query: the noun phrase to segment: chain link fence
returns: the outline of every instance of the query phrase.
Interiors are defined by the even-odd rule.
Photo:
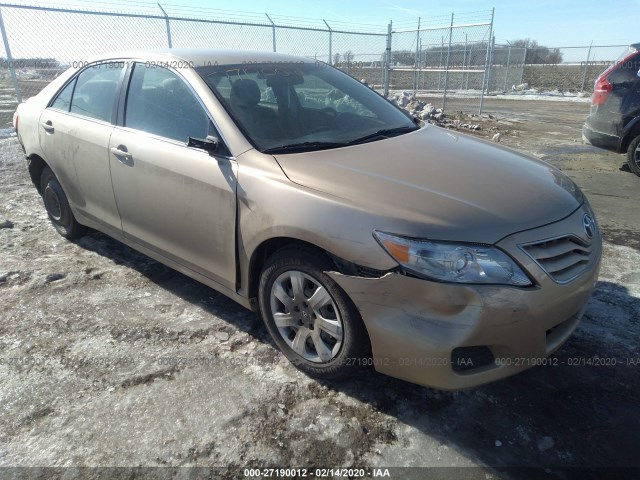
[[[419,20],[415,24],[404,22],[384,26],[352,24],[278,16],[145,4],[151,10],[139,12],[139,3],[132,3],[130,10],[116,11],[113,5],[92,2],[92,10],[69,6],[63,7],[35,0],[27,4],[0,3],[0,24],[3,40],[0,46],[0,128],[9,128],[18,101],[36,94],[48,83],[66,69],[94,55],[120,50],[168,48],[216,48],[273,51],[300,55],[329,63],[385,94],[395,95],[408,90],[436,107],[452,111],[481,112],[485,95],[530,92],[555,92],[561,95],[581,92],[585,97],[591,93],[596,76],[617,58],[624,46],[602,46],[547,48],[518,45],[495,45],[493,34],[493,10]]]
[[[596,78],[618,58],[627,45],[564,47],[553,48],[541,47],[532,48],[508,45],[494,45],[491,67],[491,75],[488,91],[495,93],[522,92],[535,94],[544,93],[562,95],[578,95],[586,97],[591,95]]]
[[[416,28],[404,30],[394,30],[392,34],[392,47],[390,63],[390,89],[395,90],[411,90],[431,103],[437,108],[448,108],[454,110],[475,111],[480,109],[487,70],[487,63],[493,20],[493,11],[459,16],[452,15],[446,18],[432,19],[426,25],[419,20]]]

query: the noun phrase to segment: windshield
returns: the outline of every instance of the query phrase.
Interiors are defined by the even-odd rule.
[[[262,152],[277,153],[287,153],[339,147],[362,142],[373,141],[408,132],[418,128],[410,117],[368,87],[338,70],[323,63],[287,63],[283,62],[199,67],[197,71],[219,99],[254,146]]]

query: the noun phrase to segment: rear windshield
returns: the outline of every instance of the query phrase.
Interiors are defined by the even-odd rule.
[[[253,145],[260,151],[274,151],[302,147],[307,150],[334,148],[362,139],[377,141],[376,132],[392,132],[395,136],[418,128],[409,116],[364,84],[336,69],[323,63],[282,62],[198,67],[197,71],[221,102]]]
[[[640,68],[640,51],[632,45],[627,48],[618,58],[616,61],[616,67],[607,77],[608,81],[614,84],[633,82],[638,79]]]

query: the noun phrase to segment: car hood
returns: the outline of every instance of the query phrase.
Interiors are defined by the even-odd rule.
[[[358,208],[378,217],[376,229],[393,229],[394,233],[444,240],[461,240],[486,243],[494,243],[512,233],[537,227],[563,219],[581,205],[575,184],[557,169],[543,162],[500,146],[464,135],[454,134],[441,128],[429,125],[414,132],[378,141],[336,149],[275,156],[287,177],[296,184],[350,201]]]

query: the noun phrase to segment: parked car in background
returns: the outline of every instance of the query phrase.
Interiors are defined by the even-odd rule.
[[[631,171],[640,177],[640,43],[629,46],[616,62],[604,71],[596,80],[592,100],[591,112],[583,127],[583,138],[588,142],[596,146],[627,154],[627,162]]]
[[[418,122],[359,81],[326,64],[291,56],[254,52],[170,50],[163,52],[137,52],[102,56],[67,72],[17,109],[15,128],[26,155],[29,172],[56,230],[67,239],[76,238],[92,227],[216,289],[250,309],[259,310],[276,345],[300,370],[318,378],[336,378],[370,366],[389,375],[441,389],[463,388],[496,380],[544,362],[575,330],[598,278],[602,240],[593,212],[582,192],[567,176],[546,163],[494,144]]]

